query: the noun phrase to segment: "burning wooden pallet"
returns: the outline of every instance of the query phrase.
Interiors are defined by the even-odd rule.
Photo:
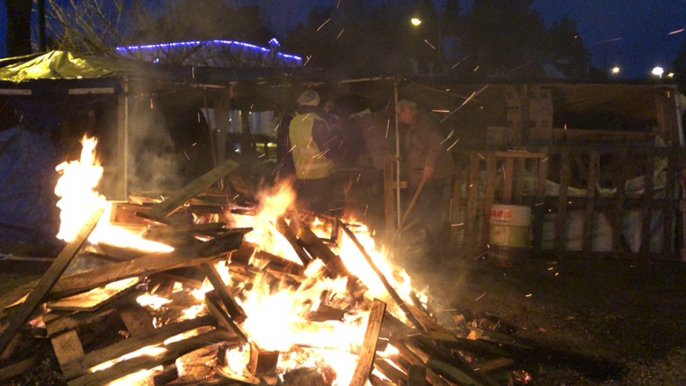
[[[450,332],[440,325],[412,291],[401,291],[392,276],[364,246],[355,227],[336,218],[323,218],[327,235],[317,235],[312,215],[282,210],[277,216],[253,207],[239,212],[252,226],[227,226],[232,204],[214,204],[215,210],[201,212],[223,215],[222,221],[189,224],[172,221],[170,215],[193,199],[235,167],[229,161],[163,201],[152,206],[128,203],[126,209],[151,222],[146,237],[174,244],[175,251],[143,255],[110,245],[97,253],[112,254],[114,262],[98,268],[66,275],[62,274],[87,239],[101,214],[97,213],[84,225],[74,241],[68,244],[41,280],[20,288],[2,297],[6,326],[0,339],[0,350],[4,359],[0,380],[29,370],[28,361],[10,361],[22,347],[20,340],[25,335],[39,335],[49,339],[68,385],[145,384],[326,385],[495,385],[512,380],[512,354],[505,348],[517,344],[512,338],[477,329]],[[267,238],[279,238],[287,247],[275,250],[266,247]],[[288,315],[277,312],[286,302],[290,307]],[[331,337],[342,338],[344,345],[333,346]],[[345,370],[330,354],[350,364]],[[254,308],[257,294],[263,299],[261,308]],[[278,319],[293,319],[283,329]],[[352,246],[356,260],[343,247]],[[9,305],[28,293],[23,302]],[[194,218],[204,219],[198,211]],[[256,240],[247,239],[258,232]],[[275,343],[285,337],[287,343]]]

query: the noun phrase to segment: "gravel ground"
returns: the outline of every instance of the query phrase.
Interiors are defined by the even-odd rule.
[[[421,285],[429,284],[429,292],[434,302],[453,312],[464,314],[466,319],[489,317],[510,327],[512,336],[519,338],[535,348],[534,352],[517,358],[523,367],[532,374],[532,384],[541,385],[686,385],[686,264],[676,263],[615,260],[577,260],[552,256],[538,256],[513,260],[513,266],[508,268],[497,267],[484,261],[450,261],[439,264],[410,264],[412,275]]]

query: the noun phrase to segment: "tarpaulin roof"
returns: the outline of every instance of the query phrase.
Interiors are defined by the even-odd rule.
[[[95,78],[115,76],[133,68],[132,64],[124,60],[103,57],[85,56],[65,51],[52,51],[26,61],[0,68],[0,81],[21,82],[29,80],[48,79],[72,79]]]

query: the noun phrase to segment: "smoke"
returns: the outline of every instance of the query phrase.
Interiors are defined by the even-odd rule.
[[[165,118],[161,108],[155,106],[155,99],[151,98],[149,104],[138,100],[131,109],[132,113],[129,118],[129,137],[128,176],[129,192],[158,192],[178,189],[181,185],[181,179],[179,175],[179,155],[169,129],[165,124]]]

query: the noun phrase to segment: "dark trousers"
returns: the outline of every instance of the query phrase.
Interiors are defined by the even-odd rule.
[[[427,233],[427,238],[428,246],[431,252],[439,254],[445,253],[449,246],[449,209],[450,187],[451,179],[446,178],[426,182],[417,200],[417,211],[421,221]]]
[[[296,201],[299,209],[325,214],[329,214],[329,210],[332,209],[332,190],[334,181],[332,177],[328,175],[328,177],[317,179],[297,179],[295,182],[295,188],[297,196]]]

